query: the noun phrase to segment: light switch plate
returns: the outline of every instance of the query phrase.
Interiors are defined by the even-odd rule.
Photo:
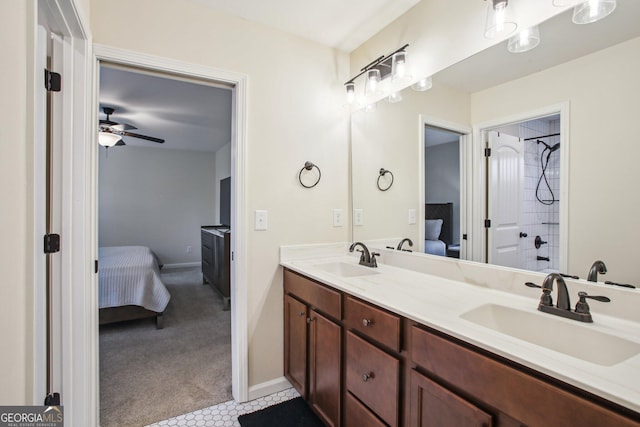
[[[362,226],[363,224],[363,209],[354,209],[354,225],[357,226]]]
[[[408,225],[409,223],[411,225],[416,224],[416,209],[409,209],[408,214]]]
[[[341,209],[333,209],[333,226],[335,227],[339,227],[343,226],[343,210]]]
[[[268,211],[264,210],[256,210],[255,213],[255,227],[254,227],[256,231],[264,231],[268,229]]]

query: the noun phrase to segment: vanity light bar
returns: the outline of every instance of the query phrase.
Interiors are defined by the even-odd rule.
[[[360,73],[354,76],[346,82],[344,83],[347,94],[347,103],[352,104],[355,99],[355,80],[369,71],[375,69],[379,70],[381,80],[391,73],[392,67],[392,59],[395,54],[399,52],[404,52],[409,45],[410,44],[406,44],[387,55],[383,55],[377,58],[362,68],[360,69]]]

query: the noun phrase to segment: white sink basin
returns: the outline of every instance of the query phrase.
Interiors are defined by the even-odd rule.
[[[314,266],[328,273],[341,277],[354,277],[371,275],[380,274],[374,268],[362,266],[357,264],[351,264],[344,262],[330,262],[332,263],[321,264]]]
[[[524,311],[505,306],[494,304],[485,304],[465,313],[459,316],[463,319],[530,343],[538,345],[592,363],[605,366],[612,366],[636,355],[640,352],[640,344],[592,329],[589,324],[570,323],[550,314]]]

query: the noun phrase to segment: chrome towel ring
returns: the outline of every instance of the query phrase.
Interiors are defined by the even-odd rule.
[[[321,172],[318,166],[308,161],[306,161],[303,168],[300,171],[298,177],[300,183],[303,187],[308,188],[312,188],[316,186],[319,182],[321,178]],[[310,171],[314,168],[316,168],[318,172],[318,176],[316,182],[311,185],[307,185],[302,182],[302,175],[303,171]]]
[[[377,186],[380,191],[386,191],[390,189],[393,184],[394,178],[393,173],[390,171],[383,168],[382,167],[379,171],[379,175],[377,181]],[[386,187],[386,188],[381,187],[380,181],[382,177],[383,177],[387,174],[391,175],[391,180]]]

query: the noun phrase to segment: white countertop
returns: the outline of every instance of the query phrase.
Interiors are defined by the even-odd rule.
[[[495,304],[520,310],[540,316],[551,316],[559,322],[569,322],[627,340],[640,345],[640,323],[626,319],[598,313],[597,302],[590,304],[595,323],[583,323],[540,312],[536,309],[540,298],[527,296],[468,283],[378,262],[377,274],[354,277],[342,277],[323,270],[321,266],[328,263],[341,262],[357,265],[359,254],[349,254],[344,245],[316,245],[309,251],[302,247],[281,247],[281,265],[332,287],[350,294],[420,323],[590,392],[640,413],[640,353],[611,366],[596,364],[518,339],[464,319],[459,316],[485,304]],[[618,293],[629,298],[638,296],[631,293]],[[572,302],[576,302],[576,295],[571,293]]]

